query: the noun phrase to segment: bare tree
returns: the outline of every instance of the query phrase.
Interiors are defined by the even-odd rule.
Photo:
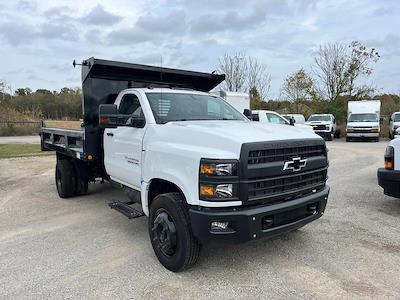
[[[354,91],[355,98],[363,95],[370,94],[376,91],[376,88],[370,85],[365,84],[357,86],[355,80],[361,76],[369,77],[372,73],[373,69],[369,66],[371,62],[375,63],[379,60],[380,56],[378,52],[373,47],[369,50],[358,41],[353,41],[349,46],[351,49],[351,53],[349,59],[347,68],[348,84],[348,94],[351,99]]]
[[[285,100],[289,100],[291,102],[295,102],[301,100],[310,100],[316,97],[315,83],[314,80],[302,67],[301,69],[288,76],[285,80],[281,89],[281,93],[285,98]]]
[[[375,89],[371,86],[366,84],[360,85],[356,85],[356,80],[362,76],[368,77],[372,72],[372,68],[368,67],[371,62],[377,62],[379,58],[378,52],[373,48],[369,50],[359,42],[355,41],[348,46],[338,42],[321,46],[314,60],[313,70],[320,81],[322,85],[322,90],[330,102],[335,100],[341,95],[347,94],[351,97],[355,95],[363,95]]]
[[[271,85],[271,75],[267,71],[267,69],[265,65],[261,63],[255,58],[249,57],[247,61],[247,87],[249,94],[252,89],[256,89],[261,99],[266,99],[268,93],[269,93]]]
[[[314,72],[321,82],[323,86],[323,90],[327,98],[331,101],[335,100],[340,95],[345,92],[347,87],[346,62],[346,46],[340,43],[335,43],[333,44],[327,44],[323,46],[320,46],[318,53],[314,60],[314,64],[313,68]]]
[[[219,64],[218,71],[226,75],[225,82],[224,81],[225,86],[225,90],[237,92],[242,91],[246,89],[245,83],[246,85],[247,67],[247,62],[245,54],[240,52],[237,52],[232,55],[226,54],[221,58],[219,60]]]
[[[265,99],[270,90],[271,76],[267,71],[266,66],[256,59],[252,57],[247,57],[244,53],[238,52],[232,55],[226,54],[221,58],[220,57],[218,71],[225,74],[226,77],[223,88],[228,91],[239,92],[247,92],[252,95],[256,91],[259,98]]]

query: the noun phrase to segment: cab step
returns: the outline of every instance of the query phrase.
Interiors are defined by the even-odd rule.
[[[130,205],[136,203],[134,202],[125,202],[115,201],[117,202],[112,202],[108,204],[111,209],[114,209],[124,215],[130,219],[132,219],[144,216],[145,215],[143,212],[136,209],[130,206]]]

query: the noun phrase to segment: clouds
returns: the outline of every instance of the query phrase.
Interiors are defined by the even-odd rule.
[[[161,55],[166,66],[206,71],[216,70],[218,58],[227,52],[242,51],[257,58],[268,66],[273,78],[271,96],[277,96],[282,81],[290,73],[302,67],[307,69],[312,61],[312,54],[319,45],[327,42],[359,40],[382,51],[382,59],[377,66],[374,80],[385,89],[397,91],[398,77],[381,80],[383,72],[396,73],[395,67],[400,62],[400,43],[397,29],[400,25],[397,0],[388,0],[383,3],[370,0],[355,0],[350,3],[344,0],[329,1],[313,0],[227,0],[162,0],[158,1],[138,0],[133,1],[125,0],[103,0],[100,5],[96,0],[81,1],[49,0],[33,1],[21,0],[17,2],[7,1],[0,3],[0,44],[0,62],[3,68],[0,72],[0,77],[4,77],[15,86],[29,86],[56,89],[70,83],[75,75],[79,85],[79,74],[70,68],[71,59],[84,59],[93,55],[102,58],[124,60],[139,63],[160,64]],[[23,66],[31,69],[34,74],[8,73]],[[65,65],[65,71],[56,70],[53,65]],[[38,80],[51,77],[53,82]]]
[[[80,19],[81,22],[85,24],[100,25],[112,25],[117,23],[122,20],[122,17],[118,15],[106,11],[102,5],[99,4],[93,8],[89,13],[81,18]]]

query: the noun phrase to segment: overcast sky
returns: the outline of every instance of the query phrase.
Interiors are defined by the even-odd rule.
[[[66,86],[73,87],[80,86],[80,70],[72,67],[72,59],[81,60],[92,56],[100,58],[147,64],[159,65],[162,57],[164,66],[211,72],[217,68],[219,58],[225,53],[240,51],[257,58],[266,65],[272,76],[272,86],[270,97],[278,97],[280,88],[285,77],[292,72],[302,67],[309,71],[315,52],[320,44],[339,41],[347,43],[356,39],[368,46],[377,48],[381,55],[381,60],[374,66],[375,72],[369,80],[384,91],[400,94],[400,2],[396,0],[381,1],[341,0],[326,1],[310,0],[246,0],[205,0],[199,1],[181,0],[175,1],[119,0],[101,1],[49,0],[33,1],[0,1],[0,79],[6,80],[14,89],[21,87],[56,89]]]

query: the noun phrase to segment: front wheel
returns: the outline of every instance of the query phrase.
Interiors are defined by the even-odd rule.
[[[158,259],[163,266],[169,270],[175,272],[181,271],[190,267],[195,264],[199,256],[201,246],[192,233],[191,226],[187,209],[184,207],[185,199],[181,193],[165,193],[157,196],[151,204],[148,224],[150,237],[153,249]]]

